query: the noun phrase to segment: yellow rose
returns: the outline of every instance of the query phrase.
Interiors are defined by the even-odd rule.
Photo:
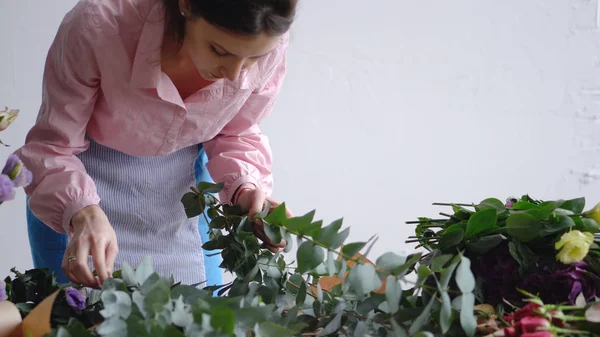
[[[565,264],[569,264],[582,261],[587,255],[591,245],[594,241],[594,235],[588,232],[582,232],[578,230],[572,230],[562,235],[559,241],[555,243],[555,249],[559,251],[556,257],[559,261]]]

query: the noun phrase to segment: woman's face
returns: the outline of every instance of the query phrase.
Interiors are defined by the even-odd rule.
[[[185,37],[183,43],[182,52],[189,57],[203,78],[210,81],[215,81],[222,78],[226,78],[232,81],[236,80],[242,71],[251,67],[261,57],[272,51],[279,41],[279,36],[270,36],[264,33],[252,36],[243,35],[230,32],[213,25],[201,18],[192,18],[186,13],[187,20]]]

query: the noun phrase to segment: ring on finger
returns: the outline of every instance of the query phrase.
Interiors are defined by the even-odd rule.
[[[75,261],[76,259],[76,257],[72,255],[68,257],[68,261],[69,263]]]

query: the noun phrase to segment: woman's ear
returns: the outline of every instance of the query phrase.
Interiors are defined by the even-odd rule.
[[[179,2],[179,6],[181,15],[187,18],[191,16],[191,7],[189,3],[189,0],[178,0]]]

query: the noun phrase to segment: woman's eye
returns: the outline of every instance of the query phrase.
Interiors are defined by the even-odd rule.
[[[218,51],[215,47],[211,45],[211,48],[214,53],[218,56],[222,57],[227,55],[227,53],[223,53]]]

